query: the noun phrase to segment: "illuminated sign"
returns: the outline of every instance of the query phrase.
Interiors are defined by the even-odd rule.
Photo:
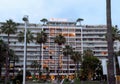
[[[50,18],[50,21],[58,21],[67,22],[68,20],[67,19],[57,18]]]

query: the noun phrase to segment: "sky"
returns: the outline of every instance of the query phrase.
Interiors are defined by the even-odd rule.
[[[36,23],[38,24],[42,18],[47,18],[49,20],[51,18],[61,18],[66,19],[64,18],[75,21],[79,18],[83,18],[85,20],[81,23],[84,25],[106,25],[106,0],[0,0],[0,22],[4,22],[9,19],[11,19],[16,22],[23,22],[22,19],[25,16],[23,15],[28,15],[29,17],[29,22],[32,23]],[[120,0],[111,0],[111,5],[112,25],[118,25],[119,29],[120,27],[120,10],[119,3],[120,5]]]

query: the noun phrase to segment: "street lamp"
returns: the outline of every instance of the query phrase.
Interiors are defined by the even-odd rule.
[[[83,61],[83,51],[84,53],[83,45],[83,29],[81,24],[82,23],[80,22],[85,20],[81,18],[79,18],[75,21],[79,24],[75,24],[80,27],[81,31],[81,49],[82,59]]]
[[[79,21],[79,24],[76,24],[80,27],[81,31],[81,53],[83,56],[83,31],[81,23],[81,21],[85,21],[83,20],[85,19],[79,18],[75,21],[78,23]],[[83,58],[83,57],[82,56],[82,58]]]
[[[26,74],[26,35],[27,29],[28,17],[26,14],[23,18],[24,23],[25,21],[25,25],[24,38],[24,56],[23,69],[23,84],[25,84]]]

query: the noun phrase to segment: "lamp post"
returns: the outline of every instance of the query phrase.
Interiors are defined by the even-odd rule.
[[[81,51],[82,57],[83,55],[83,30],[81,26]],[[83,61],[83,57],[82,58]]]
[[[75,21],[78,23],[79,22],[78,26],[80,27],[81,31],[81,53],[82,55],[83,56],[83,31],[81,23],[81,21],[85,20],[81,18],[79,18]],[[82,57],[82,59],[84,58]]]
[[[28,17],[26,14],[23,18],[24,23],[25,21],[25,25],[24,38],[24,56],[23,69],[23,84],[25,84],[26,74],[26,35],[27,29]]]

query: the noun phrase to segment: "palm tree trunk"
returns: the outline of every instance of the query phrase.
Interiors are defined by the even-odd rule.
[[[59,62],[60,50],[60,44],[59,46],[58,57],[58,84],[59,84],[59,69],[60,65],[59,67]]]
[[[34,67],[34,77],[36,72],[36,67]]]
[[[75,61],[75,72],[77,78],[77,63]]]
[[[14,66],[15,68],[15,60],[13,60],[13,78],[15,74],[14,75],[15,70]]]
[[[78,70],[79,64],[77,61],[77,79],[78,77],[78,72],[79,68]]]
[[[2,64],[0,64],[0,78],[1,78],[2,66]]]
[[[67,76],[69,76],[69,56],[67,56]]]
[[[5,80],[5,84],[7,84],[7,82],[9,78],[9,60],[10,62],[9,57],[9,33],[8,36],[8,49],[6,57],[6,67]]]
[[[41,52],[42,44],[40,44],[40,52],[39,63],[39,79],[40,81],[41,71]]]
[[[115,60],[116,70],[116,75],[120,75],[120,69],[117,56],[115,56]]]
[[[113,66],[114,68],[113,54],[114,56],[113,51],[113,43],[112,36],[111,31],[112,33],[112,29],[111,24],[112,26],[111,19],[111,0],[106,0],[106,9],[107,23],[107,36],[108,50],[108,84],[115,84],[115,79],[114,70]],[[109,38],[108,39],[108,37],[109,37]]]
[[[1,62],[0,65],[0,78],[1,78],[2,66]],[[0,58],[2,54],[2,48],[0,44]]]

